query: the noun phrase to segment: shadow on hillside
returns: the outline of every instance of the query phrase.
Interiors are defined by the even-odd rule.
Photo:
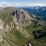
[[[34,38],[35,39],[37,39],[42,38],[46,36],[46,32],[45,32],[40,35]]]
[[[34,31],[32,32],[34,36],[34,39],[38,39],[46,36],[46,32],[42,32],[41,30],[36,30],[38,31]]]

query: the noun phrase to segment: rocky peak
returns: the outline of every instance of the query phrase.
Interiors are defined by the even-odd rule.
[[[32,18],[33,20],[33,18],[29,16],[28,12],[27,12],[23,10],[16,10],[16,11],[12,13],[13,21],[17,24],[24,25],[22,26],[27,25],[32,23],[31,20]]]

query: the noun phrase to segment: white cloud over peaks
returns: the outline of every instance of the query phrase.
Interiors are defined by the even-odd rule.
[[[6,2],[2,2],[4,3],[0,3],[0,7],[17,7],[28,6],[45,6],[45,4],[36,2],[37,3],[16,3],[14,2],[10,3]]]
[[[44,4],[40,3],[36,2],[38,3],[34,3],[31,5],[36,6],[44,6]]]

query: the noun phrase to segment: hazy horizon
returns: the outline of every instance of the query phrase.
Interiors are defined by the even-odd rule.
[[[0,0],[0,7],[22,7],[33,6],[46,6],[46,0]]]

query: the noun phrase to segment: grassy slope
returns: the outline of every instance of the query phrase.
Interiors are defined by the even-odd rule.
[[[2,46],[2,42],[0,42],[0,46]]]
[[[6,24],[12,21],[13,21],[12,18],[11,13],[7,12],[3,13],[2,12],[2,16],[1,14],[0,17]]]
[[[4,38],[11,46],[15,46],[16,45],[21,46],[27,41],[25,37],[19,32],[18,33],[18,29],[17,31],[15,28],[10,31],[8,32],[5,32],[5,36],[3,36],[3,40]]]

